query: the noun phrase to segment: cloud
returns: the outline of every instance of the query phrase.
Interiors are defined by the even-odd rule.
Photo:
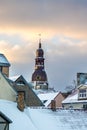
[[[86,63],[87,51],[86,52],[87,45],[87,41],[74,39],[63,36],[55,37],[53,37],[53,38],[49,40],[45,39],[44,42],[42,39],[42,48],[44,49],[45,65],[45,69],[47,73],[49,82],[52,88],[54,86],[57,90],[62,89],[70,83],[75,77],[76,73],[80,71],[85,72],[86,72],[87,68],[86,67],[87,61]],[[34,72],[35,58],[35,54],[36,50],[38,47],[38,42],[34,42],[30,41],[29,42],[25,40],[20,38],[15,45],[14,41],[15,35],[13,36],[12,34],[12,38],[10,37],[4,39],[6,40],[0,40],[0,52],[5,54],[11,64],[10,71],[10,75],[16,75],[21,74],[26,77],[28,81],[30,80],[31,82],[31,77],[33,70]],[[9,38],[13,39],[13,43],[12,44],[12,40],[10,42]],[[61,86],[62,88],[59,87]],[[8,42],[7,40],[8,38]],[[20,42],[21,40],[21,44]],[[63,80],[65,81],[62,81]]]
[[[10,62],[17,63],[23,63],[23,62],[27,63],[28,62],[29,63],[32,59],[33,52],[32,54],[34,46],[29,43],[24,43],[20,45],[21,44],[16,44],[8,43],[5,41],[0,41],[0,47],[1,45],[0,50],[0,52],[5,54],[6,56],[7,54],[8,59],[9,57]]]
[[[52,86],[56,85],[55,87],[61,86],[66,87],[63,85],[67,85],[69,81],[71,81],[78,70],[79,71],[86,72],[86,67],[87,61],[86,63],[87,51],[86,52],[87,44],[87,16],[86,18],[87,10],[87,2],[86,0],[80,1],[82,0],[43,0],[45,1],[37,0],[14,0],[16,1],[8,0],[9,1],[4,0],[2,1],[0,0],[0,52],[5,54],[8,59],[11,63],[12,65],[11,69],[11,73],[15,74],[17,73],[21,74],[21,73],[27,76],[31,75],[33,70],[34,70],[34,66],[35,52],[38,47],[38,33],[42,33],[42,46],[45,52],[45,58],[46,70],[49,78],[48,79]]]
[[[23,35],[23,33],[27,35],[31,33],[38,32],[36,33],[40,32],[43,33],[43,32],[50,35],[50,33],[55,35],[57,34],[61,34],[63,35],[72,37],[77,38],[87,39],[87,17],[86,18],[87,10],[87,3],[85,0],[81,1],[69,0],[61,0],[63,1],[57,0],[51,1],[53,0],[46,0],[42,1],[38,0],[37,1],[33,0],[18,1],[14,1],[8,0],[10,1],[4,1],[0,3],[0,10],[1,8],[0,15],[0,19],[1,31],[3,31],[7,33],[10,32],[21,32]]]
[[[77,39],[70,39],[63,37],[62,36],[59,40],[58,38],[55,44],[55,39],[54,42],[48,41],[51,43],[49,44],[48,44],[46,52],[46,67],[47,73],[49,77],[49,81],[50,81],[49,83],[57,89],[60,90],[62,90],[60,89],[64,90],[64,87],[70,84],[72,84],[72,83],[75,78],[76,81],[76,73],[79,72],[85,72],[86,74],[87,70],[87,66],[86,68],[87,63],[86,59],[87,55],[87,50],[86,52],[87,45],[87,41],[77,41]]]

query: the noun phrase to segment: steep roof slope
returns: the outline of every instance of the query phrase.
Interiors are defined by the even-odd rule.
[[[52,93],[48,93],[38,94],[38,98],[39,97],[41,101],[46,102],[43,104],[47,107],[51,102],[51,100],[55,100],[53,99],[60,93],[58,92],[50,92]]]
[[[29,106],[44,106],[42,102],[38,97],[34,91],[33,92],[31,85],[30,87],[30,83],[29,85],[28,83],[22,75],[16,79],[15,82],[14,86],[17,91],[25,91],[26,99],[25,97],[26,103],[26,105]]]
[[[35,109],[26,108],[24,112],[19,111],[16,106],[17,106],[17,104],[13,102],[10,101],[0,100],[0,111],[1,111],[8,117],[12,120],[12,124],[11,122],[9,130],[64,130],[62,129],[67,130],[87,130],[87,113],[83,111],[66,110],[59,110],[54,112],[49,109],[37,109],[33,108]]]

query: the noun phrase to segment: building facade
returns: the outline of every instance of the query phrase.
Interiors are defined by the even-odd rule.
[[[55,101],[55,108],[58,109],[56,108],[61,108],[62,106],[62,102],[65,98],[61,92],[47,92],[49,93],[44,93],[38,94],[38,96],[43,103],[44,103],[45,107],[50,108],[51,108],[51,101]]]
[[[80,86],[66,98],[62,103],[63,107],[69,109],[69,108],[76,109],[82,109],[87,110],[87,85],[83,84],[80,84],[82,85],[78,85]]]

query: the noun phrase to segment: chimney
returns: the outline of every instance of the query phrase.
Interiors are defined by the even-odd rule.
[[[51,107],[52,111],[56,111],[56,101],[55,100],[51,100]]]
[[[20,92],[22,91],[18,92],[17,105],[17,106],[20,111],[24,111],[25,106],[24,95],[24,91]]]

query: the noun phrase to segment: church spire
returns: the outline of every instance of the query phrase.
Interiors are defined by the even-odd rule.
[[[41,38],[39,38],[39,47],[36,51],[35,65],[35,70],[33,74],[32,75],[32,82],[36,83],[36,89],[39,85],[41,89],[42,88],[48,89],[48,84],[47,75],[45,71],[44,60],[45,60],[44,57],[44,52],[41,46]]]
[[[41,43],[39,43],[39,48],[41,48]]]
[[[41,48],[41,34],[39,34],[39,48]]]

